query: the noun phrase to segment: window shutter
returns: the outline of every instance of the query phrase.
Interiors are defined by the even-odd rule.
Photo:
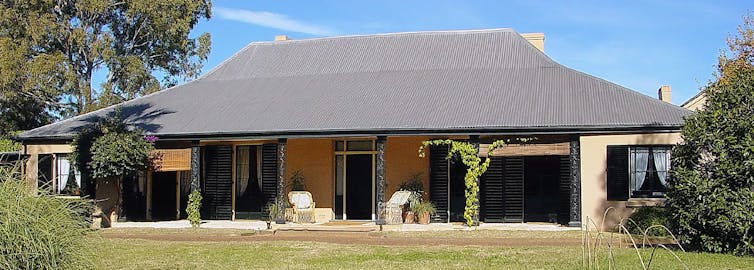
[[[628,166],[629,164],[628,159],[629,157],[628,146],[607,146],[607,200],[614,201],[626,201],[629,197],[629,175]]]
[[[206,169],[204,182],[202,205],[202,217],[208,219],[222,219],[227,220],[231,219],[232,177],[231,179],[232,163],[232,147],[229,145],[220,145],[218,146],[207,146],[205,149],[205,163]]]
[[[437,211],[437,215],[433,217],[435,222],[448,222],[448,178],[449,176],[447,155],[449,149],[447,145],[436,145],[430,147],[429,159],[430,165],[429,194],[430,200],[435,206]]]
[[[508,157],[504,159],[503,170],[503,183],[504,187],[503,192],[504,217],[503,218],[505,222],[524,222],[524,170],[525,166],[523,157]]]
[[[570,222],[571,198],[571,187],[572,177],[570,156],[565,155],[560,157],[559,183],[558,186],[559,192],[558,205],[559,203],[558,212],[558,223],[566,225]]]
[[[267,206],[272,203],[274,203],[277,195],[278,167],[277,144],[273,143],[271,144],[264,144],[261,148],[261,154],[262,158],[261,163],[261,174],[262,192],[264,195],[265,204],[263,206],[263,211],[268,212]]]
[[[491,161],[487,170],[482,177],[482,181],[483,187],[482,192],[483,198],[480,198],[481,202],[481,209],[484,213],[484,218],[485,222],[502,222],[504,218],[504,208],[505,206],[503,201],[504,185],[504,157],[490,157]]]

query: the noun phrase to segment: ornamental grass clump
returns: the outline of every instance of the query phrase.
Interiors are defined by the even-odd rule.
[[[23,182],[18,167],[12,168],[0,168],[0,269],[89,269],[93,268],[91,259],[94,258],[89,226],[86,216],[81,214],[81,209],[87,209],[91,203],[83,200],[72,200],[59,198],[44,193],[36,194]]]

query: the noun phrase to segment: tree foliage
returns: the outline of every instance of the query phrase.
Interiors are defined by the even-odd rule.
[[[702,89],[708,100],[705,109],[686,118],[682,133],[682,142],[673,149],[673,167],[669,185],[667,207],[671,216],[670,221],[673,228],[679,235],[686,247],[704,251],[754,255],[754,180],[754,64],[754,32],[752,16],[747,16],[736,37],[728,38],[729,52],[720,56],[716,78]]]
[[[152,164],[154,159],[159,158],[150,154],[154,147],[153,141],[143,136],[141,130],[128,127],[121,118],[120,110],[116,109],[114,113],[100,120],[94,125],[86,128],[79,132],[72,143],[73,149],[73,159],[80,170],[85,176],[85,180],[89,181],[87,191],[91,193],[91,180],[98,178],[120,177],[145,170]]]
[[[58,115],[68,116],[91,111],[158,90],[163,87],[176,84],[179,80],[196,77],[208,55],[210,46],[210,38],[208,32],[190,38],[191,31],[201,18],[210,18],[211,5],[209,0],[131,0],[127,1],[105,0],[9,0],[0,5],[0,65],[0,107],[2,111],[0,122],[1,130],[24,130],[48,123]],[[95,73],[105,74],[102,85],[94,85],[93,78]]]

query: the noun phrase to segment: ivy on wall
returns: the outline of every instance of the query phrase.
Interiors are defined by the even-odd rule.
[[[488,155],[483,162],[479,154],[479,149],[472,143],[447,139],[429,140],[423,142],[419,149],[419,157],[425,157],[425,150],[427,146],[448,145],[449,147],[447,158],[448,160],[458,153],[463,164],[468,168],[464,178],[465,188],[465,196],[466,200],[464,214],[464,218],[468,226],[474,226],[479,224],[479,209],[480,205],[478,196],[479,192],[479,184],[478,180],[486,171],[490,163],[490,157],[494,150],[506,145],[507,140],[497,140],[490,145],[488,151]],[[532,140],[528,138],[523,138],[516,141],[523,142]]]

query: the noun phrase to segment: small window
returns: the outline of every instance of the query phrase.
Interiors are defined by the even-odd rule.
[[[629,153],[629,187],[630,197],[635,198],[640,198],[663,197],[666,190],[666,184],[670,167],[670,147],[631,147]]]
[[[624,201],[630,198],[663,198],[665,193],[667,180],[669,176],[670,165],[671,147],[667,146],[607,146],[607,199],[613,201]]]
[[[72,195],[76,196],[80,195],[81,189],[81,173],[76,169],[74,164],[69,159],[67,155],[59,155],[55,155],[55,173],[54,193],[62,195]]]
[[[369,140],[370,141],[348,141],[347,144],[347,150],[350,151],[372,151],[373,149],[373,141]]]
[[[336,141],[335,147],[335,151],[345,151],[344,141]]]

